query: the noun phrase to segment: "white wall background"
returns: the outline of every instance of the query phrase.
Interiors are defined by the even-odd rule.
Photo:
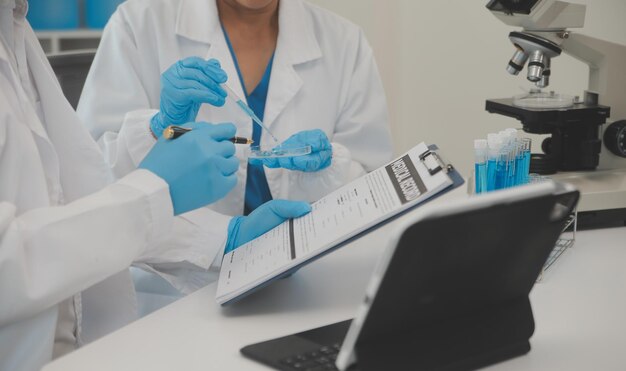
[[[360,25],[365,31],[374,49],[387,94],[389,105],[396,152],[401,153],[420,141],[436,143],[444,150],[448,158],[467,176],[473,164],[473,139],[485,137],[487,133],[501,130],[507,127],[522,128],[516,120],[487,113],[484,109],[486,99],[506,97],[522,93],[521,88],[527,89],[533,86],[525,78],[526,69],[516,78],[506,73],[505,67],[514,50],[507,36],[513,29],[500,22],[485,7],[487,0],[439,0],[435,1],[403,0],[309,0],[314,3],[331,10]],[[588,5],[585,28],[575,31],[626,45],[626,0],[569,0]],[[588,72],[587,66],[565,54],[552,61],[551,90],[572,95],[581,95],[587,84]]]

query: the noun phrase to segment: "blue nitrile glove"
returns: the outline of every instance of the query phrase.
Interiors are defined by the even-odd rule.
[[[293,135],[281,144],[289,148],[301,147],[309,145],[312,150],[310,154],[301,156],[272,158],[254,159],[249,160],[254,164],[262,163],[265,166],[271,168],[282,168],[307,172],[313,172],[318,171],[330,166],[332,158],[332,146],[326,134],[322,130],[317,129],[313,130],[300,132]]]
[[[139,168],[150,170],[168,183],[175,215],[190,211],[214,202],[223,197],[234,187],[237,181],[236,172],[239,166],[239,162],[235,155],[235,145],[227,139],[234,137],[236,130],[235,126],[231,124],[221,124],[215,125],[204,123],[191,123],[182,126],[194,129],[174,140],[159,139],[155,145],[139,165]]]
[[[311,211],[311,206],[306,202],[282,200],[272,200],[260,206],[247,216],[236,216],[230,221],[228,229],[228,239],[226,245],[225,254],[248,242],[258,237],[282,223],[288,219],[303,216]]]
[[[161,76],[160,111],[152,117],[150,125],[155,136],[160,137],[164,129],[170,125],[178,125],[195,121],[201,104],[206,103],[216,106],[223,106],[227,94],[220,85],[227,81],[227,75],[221,68],[220,63],[214,59],[206,61],[198,57],[189,57],[175,63],[164,72]]]

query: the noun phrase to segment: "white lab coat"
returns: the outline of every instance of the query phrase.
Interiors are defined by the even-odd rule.
[[[273,198],[314,201],[349,181],[380,166],[392,158],[392,147],[385,96],[373,55],[361,29],[336,15],[300,0],[281,0],[279,7],[279,32],[263,121],[279,139],[285,139],[298,131],[318,128],[324,131],[333,143],[333,158],[331,166],[319,172],[307,173],[282,169],[264,169]],[[228,84],[241,97],[245,96],[221,28],[215,0],[131,0],[119,6],[107,25],[81,97],[78,114],[106,151],[128,170],[134,168],[154,142],[148,131],[149,119],[158,111],[160,94],[160,75],[175,62],[189,56],[218,59],[229,77]],[[219,122],[233,122],[238,128],[238,135],[251,138],[252,124],[231,101],[223,107],[202,106],[196,121]],[[237,155],[241,162],[237,186],[227,197],[210,206],[215,211],[228,215],[241,214],[243,210],[246,174],[246,158],[243,146],[237,146]],[[115,133],[127,131],[126,127],[133,127],[132,134],[121,142]],[[268,143],[272,138],[263,134],[262,143]]]
[[[135,315],[134,289],[127,269],[133,261],[179,275],[190,265],[187,280],[193,280],[204,274],[215,254],[210,245],[223,245],[227,220],[206,219],[198,224],[222,223],[222,232],[217,236],[185,219],[174,217],[167,183],[147,170],[137,170],[111,185],[111,171],[101,152],[66,100],[33,31],[24,19],[27,7],[26,0],[0,0],[0,370],[37,370],[52,357],[55,332],[59,353],[75,347],[82,337],[97,337],[133,319]],[[184,230],[186,238],[169,241],[169,234]],[[201,209],[196,218],[203,219]]]

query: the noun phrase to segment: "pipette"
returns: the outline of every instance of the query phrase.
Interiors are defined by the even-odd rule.
[[[227,96],[235,102],[251,119],[268,133],[274,141],[274,142],[278,143],[279,141],[267,127],[263,123],[248,105],[230,88],[226,84],[222,84],[221,87],[227,92]]]

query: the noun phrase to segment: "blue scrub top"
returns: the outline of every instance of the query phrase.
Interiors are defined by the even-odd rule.
[[[247,215],[259,206],[268,201],[272,200],[272,196],[267,181],[263,165],[255,165],[248,163],[244,206],[244,215]],[[262,122],[264,118],[264,114],[268,91],[270,78],[274,55],[271,57],[264,74],[260,82],[251,94],[247,92],[237,59],[228,35],[223,26],[222,27],[223,32],[237,71],[248,105]],[[262,128],[253,122],[253,133],[252,138],[255,145],[259,145],[261,140]]]

